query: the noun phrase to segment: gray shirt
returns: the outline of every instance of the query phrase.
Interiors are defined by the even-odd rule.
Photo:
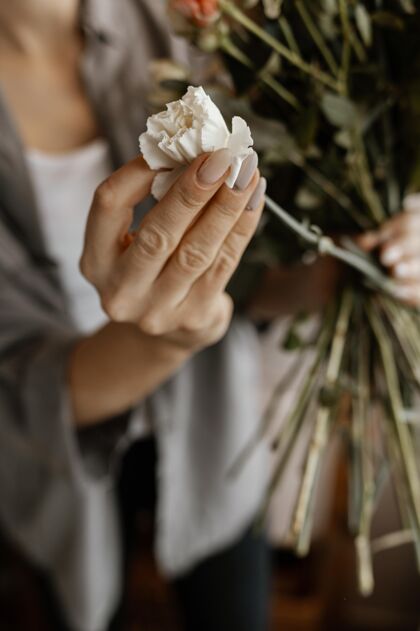
[[[66,382],[67,359],[78,336],[58,277],[57,266],[46,251],[31,183],[25,164],[22,144],[4,100],[0,97],[0,519],[2,527],[33,561],[49,572],[71,627],[84,631],[99,631],[104,628],[121,594],[121,548],[115,488],[117,462],[134,435],[129,422],[103,424],[87,436],[75,432]],[[252,324],[237,316],[222,342],[196,355],[145,402],[157,438],[159,458],[156,554],[163,572],[168,576],[179,576],[204,557],[231,543],[249,525],[262,499],[266,481],[266,455],[264,445],[256,450],[239,476],[232,478],[227,475],[230,466],[258,423],[258,341]],[[81,24],[87,39],[81,70],[88,94],[111,147],[116,167],[137,154],[137,137],[145,127],[148,83],[144,69],[150,59],[172,56],[187,61],[186,45],[170,36],[165,23],[163,3],[155,0],[88,0],[82,4]]]

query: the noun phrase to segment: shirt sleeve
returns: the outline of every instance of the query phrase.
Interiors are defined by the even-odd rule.
[[[69,356],[79,336],[66,316],[64,306],[50,269],[43,270],[30,260],[20,244],[0,223],[0,524],[5,533],[19,545],[32,561],[50,572],[59,597],[66,611],[95,624],[105,616],[104,609],[112,608],[119,590],[118,568],[120,561],[118,514],[113,479],[109,472],[95,475],[86,467],[86,460],[93,452],[96,458],[103,457],[103,442],[90,440],[87,447],[75,431],[66,375]]]

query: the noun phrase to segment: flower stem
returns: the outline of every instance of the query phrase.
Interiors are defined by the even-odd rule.
[[[226,37],[221,41],[220,46],[221,50],[249,69],[255,71],[259,79],[279,96],[296,110],[298,111],[302,108],[294,95],[280,84],[278,80],[266,71],[262,71],[258,73],[253,63],[243,51],[233,43],[230,38]]]
[[[370,220],[354,206],[350,198],[344,193],[330,180],[321,172],[307,162],[300,156],[295,156],[291,155],[289,158],[290,162],[303,171],[307,178],[313,182],[317,186],[328,196],[336,202],[341,208],[345,210],[361,229],[367,230],[373,227]]]
[[[418,573],[420,573],[420,530],[416,525],[416,520],[414,516],[412,505],[410,501],[409,493],[403,473],[403,464],[401,460],[401,455],[398,449],[395,433],[388,422],[385,426],[385,434],[388,450],[388,455],[393,471],[393,481],[402,524],[406,532],[411,533],[411,538],[413,543]],[[374,554],[376,551],[375,540],[372,544]]]
[[[356,369],[357,389],[353,402],[353,410],[351,431],[353,451],[352,464],[352,503],[356,513],[359,512],[357,523],[357,533],[355,541],[357,558],[359,591],[362,595],[367,596],[373,592],[374,584],[370,535],[371,525],[374,508],[375,494],[374,471],[372,459],[372,455],[369,451],[370,442],[367,430],[369,413],[370,367],[370,338],[364,326],[359,333],[361,333],[357,348],[357,365]]]
[[[409,498],[413,511],[413,515],[417,529],[420,529],[420,477],[410,429],[404,420],[404,413],[398,373],[392,345],[386,330],[372,302],[369,302],[366,308],[369,319],[378,344],[381,357],[392,416],[393,424],[401,459],[404,474],[409,494]]]
[[[310,510],[321,465],[330,433],[333,413],[333,406],[321,402],[316,417],[314,429],[308,450],[302,481],[291,525],[291,536],[295,544],[297,553],[301,556],[306,555],[309,547],[313,510]],[[327,390],[335,390],[340,374],[346,343],[349,324],[354,302],[354,296],[352,290],[346,289],[342,295],[326,371],[325,386]]]
[[[285,39],[289,47],[297,56],[301,57],[301,53],[297,42],[295,38],[292,30],[288,22],[284,16],[280,16],[279,21],[279,25],[281,29]]]
[[[337,76],[339,68],[321,33],[314,22],[303,0],[296,0],[295,5],[306,28],[330,69],[333,74]]]
[[[280,455],[270,479],[265,499],[260,512],[260,522],[266,514],[272,496],[276,489],[293,447],[295,443],[295,439],[303,423],[308,407],[313,396],[319,379],[319,371],[331,341],[335,312],[335,305],[331,305],[322,323],[315,352],[315,357],[296,398],[296,403],[283,424],[280,432],[274,439],[274,447],[279,451]],[[261,433],[263,433],[276,408],[277,397],[273,397],[269,404],[261,426]]]
[[[372,219],[379,225],[387,218],[379,196],[374,186],[369,164],[361,131],[358,129],[352,129],[352,135],[355,161],[355,165],[354,173],[357,179],[357,183],[360,188],[360,192],[371,214]]]
[[[358,271],[376,287],[384,292],[392,295],[393,286],[393,282],[379,270],[380,269],[361,256],[350,251],[335,245],[331,238],[323,234],[321,230],[315,226],[307,226],[297,220],[268,196],[266,194],[265,201],[266,205],[274,215],[276,215],[288,228],[307,243],[315,247],[323,255],[329,255],[343,262]]]
[[[318,68],[306,62],[298,55],[285,46],[274,37],[268,33],[251,19],[229,0],[219,0],[220,9],[265,43],[280,55],[286,59],[293,65],[335,91],[340,92],[340,87],[337,81],[332,77]]]

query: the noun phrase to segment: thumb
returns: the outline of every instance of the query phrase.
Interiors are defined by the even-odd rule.
[[[373,231],[369,231],[357,236],[354,240],[359,247],[364,251],[369,252],[373,250],[380,245],[382,241],[382,237],[380,232]]]
[[[97,262],[102,260],[102,267],[110,267],[118,257],[122,248],[126,247],[125,238],[133,219],[133,207],[149,195],[155,174],[148,166],[143,157],[139,156],[121,167],[109,176],[96,190],[87,222],[85,234],[85,246],[82,260],[93,256]]]

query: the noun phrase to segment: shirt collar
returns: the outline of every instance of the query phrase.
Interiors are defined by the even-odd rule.
[[[115,46],[122,43],[124,34],[121,15],[122,11],[121,3],[116,0],[82,0],[81,4],[80,19],[81,26],[86,35],[91,35],[103,44]]]

